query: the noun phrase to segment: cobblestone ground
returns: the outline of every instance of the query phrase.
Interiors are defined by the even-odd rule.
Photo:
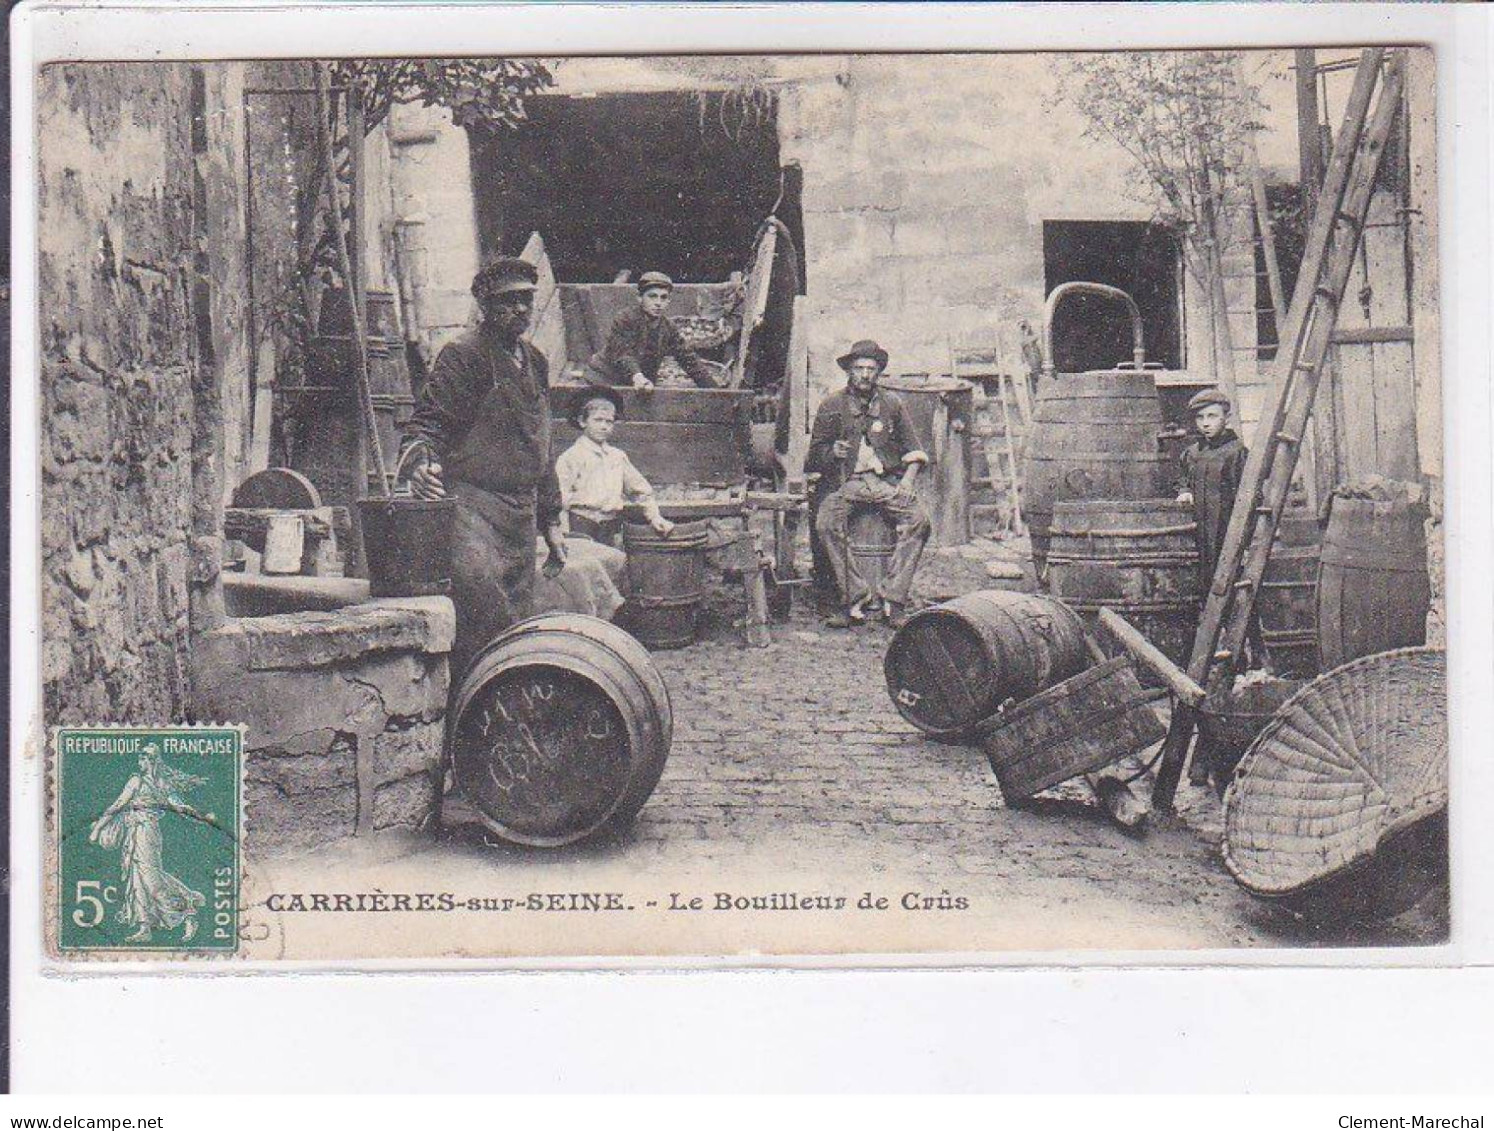
[[[604,873],[671,891],[684,877],[709,878],[708,891],[807,889],[918,891],[963,895],[988,909],[975,950],[1038,946],[1286,946],[1429,941],[1442,929],[1436,915],[1412,913],[1372,937],[1319,937],[1245,894],[1228,876],[1219,857],[1220,808],[1209,793],[1183,785],[1177,818],[1152,817],[1143,836],[1128,835],[1105,818],[1082,789],[1064,789],[1021,809],[1008,809],[981,750],[932,742],[898,717],[884,688],[881,660],[892,633],[881,625],[843,633],[823,628],[804,600],[764,649],[747,649],[731,618],[742,611],[729,592],[712,610],[710,636],[690,648],[654,655],[670,691],[676,725],[664,778],[632,829],[620,841],[548,854],[502,848],[475,836],[450,836],[416,854],[454,884],[502,875],[509,880],[584,883]],[[921,587],[944,596],[994,584],[978,557],[948,551],[931,557]],[[916,931],[886,949],[949,948],[950,935],[920,936]],[[1007,933],[992,928],[992,919],[1012,925]]]

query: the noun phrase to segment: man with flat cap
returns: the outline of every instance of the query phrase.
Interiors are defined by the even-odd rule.
[[[537,532],[548,544],[547,574],[560,572],[566,557],[559,489],[550,455],[550,407],[547,359],[522,337],[530,323],[538,272],[522,258],[499,257],[482,266],[471,287],[482,314],[481,324],[447,344],[439,354],[404,433],[405,447],[420,445],[410,483],[416,496],[431,499],[455,495],[458,505],[453,552],[453,596],[457,612],[457,633],[451,656],[454,687],[471,658],[497,634],[532,613]]]
[[[697,386],[708,388],[718,387],[708,368],[693,349],[686,344],[678,329],[666,315],[674,285],[670,277],[660,272],[648,271],[637,282],[638,306],[618,316],[612,325],[605,347],[591,358],[586,370],[586,379],[593,384],[650,388],[657,382],[660,364],[670,356]]]
[[[896,397],[878,388],[878,379],[888,363],[888,354],[875,341],[861,340],[837,361],[848,374],[847,387],[825,399],[815,415],[805,470],[820,474],[820,505],[815,525],[833,569],[843,603],[841,610],[826,622],[829,627],[847,627],[864,622],[866,605],[880,598],[886,619],[896,628],[905,620],[913,578],[931,531],[931,522],[914,495],[915,479],[930,457],[921,448],[907,407]],[[877,508],[896,525],[896,542],[891,561],[877,592],[871,590],[849,550],[848,522],[852,507]]]

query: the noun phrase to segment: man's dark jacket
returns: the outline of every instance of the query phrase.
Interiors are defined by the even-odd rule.
[[[881,389],[875,389],[870,399],[865,402],[847,388],[832,394],[820,405],[814,420],[805,466],[807,471],[820,474],[819,495],[823,498],[842,484],[856,465],[861,443],[870,443],[888,475],[900,472],[907,463],[928,461],[928,454],[922,450],[909,410],[898,397]],[[836,460],[832,445],[841,438],[849,442],[849,450],[845,460]]]
[[[536,516],[540,531],[559,521],[561,498],[551,453],[548,363],[541,351],[521,341],[523,365],[490,333],[480,328],[462,334],[442,349],[423,388],[415,412],[403,431],[407,444],[421,438],[431,445],[448,484],[461,481],[501,495],[523,495],[536,490]]]

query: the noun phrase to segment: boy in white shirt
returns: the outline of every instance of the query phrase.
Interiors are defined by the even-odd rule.
[[[665,537],[675,526],[661,514],[649,482],[634,466],[626,453],[609,443],[620,414],[620,397],[610,389],[597,388],[585,390],[575,419],[583,434],[556,460],[556,471],[570,534],[610,546],[615,544],[621,531],[623,506],[629,502],[641,504],[650,527]]]

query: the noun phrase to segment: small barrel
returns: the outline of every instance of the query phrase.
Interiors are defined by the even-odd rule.
[[[1359,657],[1424,644],[1430,589],[1423,515],[1404,498],[1387,501],[1334,497],[1322,545],[1317,598],[1317,612],[1320,654],[1323,667],[1330,670]]]
[[[900,715],[930,736],[954,741],[979,730],[1007,701],[1021,701],[1083,671],[1090,659],[1080,618],[1062,604],[1049,598],[999,590],[982,590],[918,612],[895,634],[883,662],[888,691]]]
[[[1175,663],[1185,667],[1191,651],[1202,595],[1193,507],[1166,497],[1139,500],[1063,501],[1054,506],[1048,562],[1048,585],[1051,595],[1088,618],[1102,607],[1109,607],[1133,625]]]
[[[887,572],[896,544],[896,526],[880,509],[872,507],[853,507],[848,520],[848,552],[855,562],[870,592],[876,593]]]
[[[1317,615],[1317,592],[1322,527],[1309,511],[1290,511],[1282,517],[1264,575],[1256,608],[1262,636],[1272,668],[1277,675],[1290,679],[1308,679],[1319,674]]]
[[[378,598],[448,594],[451,589],[452,556],[457,502],[453,495],[436,501],[409,497],[364,498],[357,505],[371,595]]]
[[[1144,693],[1130,660],[1124,656],[1093,667],[1021,703],[1003,715],[999,726],[985,735],[982,744],[1008,804],[1014,804],[1054,785],[1140,751],[1165,737],[1166,730],[1147,704],[1156,696]]]
[[[705,592],[705,551],[709,523],[704,520],[678,524],[667,537],[658,535],[646,524],[623,523],[624,547],[628,557],[629,599],[628,620],[638,639],[650,648],[664,649],[686,647],[695,641],[697,614]]]
[[[511,843],[544,848],[570,844],[631,822],[653,792],[666,762],[672,733],[672,713],[663,681],[643,647],[621,630],[595,618],[571,614],[551,614],[523,621],[488,645],[472,663],[459,689],[448,727],[448,751],[455,781],[492,833]]]
[[[1166,495],[1176,467],[1168,464],[1158,441],[1165,425],[1152,374],[1145,371],[1117,370],[1046,376],[1041,383],[1025,450],[1022,508],[1031,533],[1033,558],[1040,577],[1045,569],[1054,507],[1064,500],[1153,499]]]

